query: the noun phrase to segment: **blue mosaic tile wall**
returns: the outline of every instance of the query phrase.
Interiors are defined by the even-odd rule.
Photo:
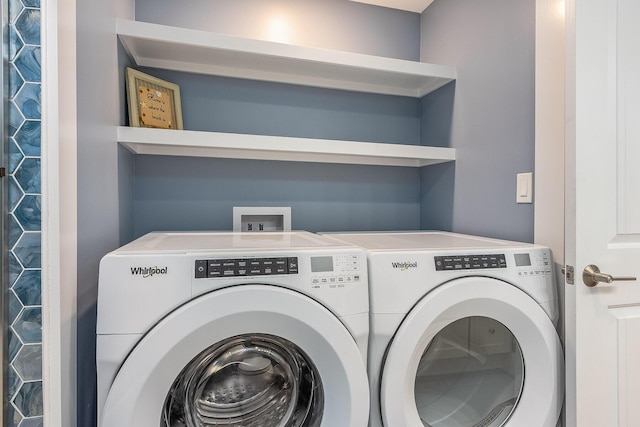
[[[9,280],[10,284],[9,301],[9,317],[10,327],[8,332],[9,360],[8,376],[9,402],[8,427],[32,427],[43,426],[42,366],[41,245],[41,83],[40,0],[9,0],[9,112],[9,157],[8,161],[9,177]]]

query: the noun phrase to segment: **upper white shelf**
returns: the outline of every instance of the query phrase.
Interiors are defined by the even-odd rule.
[[[264,160],[376,165],[418,167],[455,160],[455,149],[451,148],[379,143],[300,138],[211,132],[125,127],[118,127],[118,141],[134,153],[139,154],[226,158]]]
[[[245,38],[129,20],[117,20],[117,32],[124,47],[137,65],[197,73],[355,91],[416,97],[421,97],[455,79],[457,73],[454,67],[324,49],[299,46]]]

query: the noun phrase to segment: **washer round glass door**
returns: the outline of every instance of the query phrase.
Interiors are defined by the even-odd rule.
[[[369,408],[368,385],[365,363],[356,342],[342,322],[322,305],[295,291],[267,285],[242,285],[214,291],[199,297],[180,307],[163,319],[139,341],[120,368],[109,390],[101,413],[100,426],[175,427],[233,426],[254,427],[331,427],[341,425],[363,427],[367,424]]]
[[[248,334],[227,339],[208,348],[195,357],[181,372],[172,385],[166,398],[160,427],[206,426],[237,427],[319,426],[323,411],[323,388],[317,369],[307,355],[295,344],[283,338],[270,335]]]
[[[385,426],[428,427],[489,427],[535,425],[541,427],[556,427],[562,404],[563,374],[563,356],[560,342],[552,322],[541,307],[520,289],[499,280],[478,277],[453,280],[437,288],[422,299],[406,317],[389,346],[382,374],[381,389],[381,408]]]

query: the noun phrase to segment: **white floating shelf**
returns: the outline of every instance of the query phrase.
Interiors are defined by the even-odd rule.
[[[346,90],[384,94],[420,97],[456,79],[456,68],[447,66],[346,52],[249,39],[201,31],[128,20],[117,20],[117,32],[124,47],[137,65],[189,72]]]
[[[136,154],[204,157],[309,162],[419,167],[455,160],[455,149],[449,148],[365,142],[330,140],[242,134],[126,127],[118,127],[118,142]]]

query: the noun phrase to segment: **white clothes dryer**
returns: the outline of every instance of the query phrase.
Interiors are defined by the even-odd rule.
[[[98,420],[99,427],[189,427],[212,426],[272,427],[366,427],[369,414],[369,404],[366,359],[368,332],[368,300],[366,258],[362,249],[309,233],[151,233],[105,256],[100,263],[97,332]]]
[[[370,293],[370,337],[368,366],[371,390],[371,427],[555,427],[559,420],[564,394],[564,367],[562,347],[556,329],[559,313],[554,282],[552,255],[548,249],[540,246],[443,232],[417,232],[413,233],[378,233],[332,234],[334,238],[365,248],[368,254]]]

